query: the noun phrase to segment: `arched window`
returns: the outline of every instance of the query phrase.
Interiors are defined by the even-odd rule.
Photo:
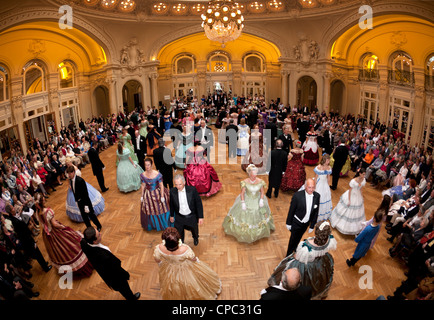
[[[230,61],[229,58],[226,53],[222,52],[217,52],[210,56],[208,66],[208,71],[211,72],[226,72],[231,71]]]
[[[194,73],[195,71],[195,61],[194,56],[190,55],[183,54],[175,59],[174,64],[174,74],[185,74]]]
[[[252,53],[251,54],[247,54],[244,58],[243,63],[244,71],[247,72],[264,72],[264,61],[263,57],[258,54]]]
[[[60,89],[74,87],[75,85],[74,73],[74,69],[71,63],[67,61],[63,61],[58,65],[59,79],[59,87]]]
[[[24,94],[26,95],[46,91],[45,79],[45,75],[42,62],[36,60],[32,60],[25,65],[23,69],[24,85]]]
[[[391,69],[389,73],[389,81],[394,84],[414,86],[414,76],[412,66],[413,68],[413,62],[410,56],[404,52],[398,52],[392,55],[391,64]]]
[[[427,60],[426,67],[425,79],[426,87],[427,90],[434,90],[434,54],[431,54]]]
[[[378,67],[379,61],[377,56],[371,53],[367,53],[362,57],[361,62],[362,66],[359,72],[359,80],[362,81],[378,81],[379,79]]]
[[[6,68],[0,65],[0,102],[5,101],[9,99],[9,95],[8,88],[9,88],[8,83],[8,73]]]

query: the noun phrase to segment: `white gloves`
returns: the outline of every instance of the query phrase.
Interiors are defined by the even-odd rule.
[[[245,211],[246,209],[246,205],[244,201],[242,203],[242,210]]]
[[[308,233],[310,233],[315,229],[310,228],[309,229]]]
[[[263,199],[260,199],[259,202],[259,207],[263,208],[262,207],[264,206],[264,202]]]
[[[291,230],[291,225],[286,225],[287,228],[290,232]]]
[[[165,203],[165,198],[163,197],[161,197],[161,202],[164,203]]]
[[[90,207],[86,206],[85,205],[84,210],[87,214],[88,213],[90,212],[89,209],[89,208]]]
[[[140,201],[143,202],[143,197],[142,198],[141,196]]]

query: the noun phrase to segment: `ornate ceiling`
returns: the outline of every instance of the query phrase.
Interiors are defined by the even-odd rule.
[[[46,0],[51,3],[62,4],[67,3],[82,11],[92,12],[99,15],[104,14],[108,19],[112,14],[133,15],[152,18],[153,17],[190,17],[199,16],[206,8],[209,1],[185,0],[163,0],[159,1],[155,0],[71,0],[67,1],[55,0]],[[336,12],[336,10],[342,10],[354,5],[360,5],[361,0],[263,0],[259,1],[243,0],[235,0],[243,15],[248,16],[263,17],[267,16],[284,15],[290,17],[317,14],[324,14],[330,12]]]

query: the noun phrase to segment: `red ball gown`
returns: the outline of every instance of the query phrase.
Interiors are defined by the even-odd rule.
[[[189,148],[186,152],[186,167],[184,170],[184,177],[187,185],[196,187],[199,195],[208,197],[216,193],[221,189],[222,185],[215,170],[208,162],[204,154],[205,149],[201,146]]]
[[[286,170],[282,178],[281,187],[281,191],[287,191],[291,190],[293,191],[297,191],[304,185],[306,178],[306,173],[305,168],[302,161],[303,151],[299,149],[292,149],[290,152],[293,156],[288,162]]]

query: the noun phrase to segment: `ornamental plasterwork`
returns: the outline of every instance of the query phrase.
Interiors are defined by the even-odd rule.
[[[145,61],[144,51],[139,47],[138,42],[136,38],[132,38],[127,45],[124,46],[121,50],[120,61],[119,61],[121,65],[126,67],[131,70],[133,70],[142,65],[146,62]]]
[[[319,54],[319,46],[317,42],[313,40],[309,40],[304,35],[300,37],[298,44],[293,46],[293,54],[295,59],[304,66],[308,66],[314,61],[318,60]]]
[[[46,45],[44,40],[38,39],[33,39],[29,45],[28,52],[35,56],[36,57],[46,51]]]

